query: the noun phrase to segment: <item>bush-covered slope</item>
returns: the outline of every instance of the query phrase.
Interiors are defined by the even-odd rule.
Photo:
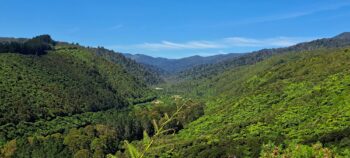
[[[2,125],[8,123],[17,123],[21,121],[34,121],[38,119],[51,119],[57,116],[62,116],[91,111],[95,111],[104,110],[115,107],[124,107],[133,102],[138,102],[149,95],[149,91],[145,83],[129,73],[121,65],[116,64],[98,56],[86,49],[78,47],[62,46],[58,46],[55,50],[47,52],[48,54],[40,56],[9,53],[0,53],[0,105],[1,110],[0,123]]]
[[[156,73],[114,52],[101,48],[89,48],[61,43],[39,55],[0,52],[0,157],[104,157],[108,154],[128,157],[128,149],[123,140],[131,141],[146,138],[142,141],[131,142],[137,147],[134,151],[146,149],[144,143],[150,140],[143,131],[144,129],[151,136],[162,128],[161,134],[152,137],[152,145],[145,153],[145,157],[318,157],[350,157],[350,46],[346,47],[350,38],[348,32],[331,39],[324,39],[297,45],[293,47],[260,51],[239,59],[220,70],[214,67],[215,73],[206,72],[194,80],[190,76],[183,82],[171,83],[174,85],[157,85],[157,93],[148,88],[148,84],[161,83]],[[151,102],[158,93],[157,99]],[[197,72],[207,71],[204,69]],[[136,103],[143,103],[132,106]]]
[[[203,108],[202,103],[191,100],[179,100],[175,101],[170,98],[162,98],[155,102],[135,105],[122,109],[110,109],[105,111],[93,112],[88,112],[71,116],[59,117],[49,121],[38,121],[34,123],[28,122],[22,122],[16,125],[11,124],[0,126],[0,157],[10,158],[11,157],[29,158],[34,157],[55,157],[60,158],[85,156],[92,157],[106,157],[107,154],[115,153],[117,151],[123,151],[124,140],[130,140],[141,139],[145,130],[152,134],[154,129],[151,123],[153,119],[159,120],[164,113],[172,114],[178,105],[185,105],[186,109],[180,113],[176,119],[166,127],[178,130],[187,124],[200,116],[203,112]]]
[[[339,48],[350,45],[350,32],[345,32],[332,38],[328,38],[318,39],[313,41],[296,44],[296,45],[284,48],[266,49],[261,50],[250,53],[234,58],[229,59],[218,63],[202,65],[194,67],[190,69],[180,72],[177,76],[177,80],[190,79],[199,79],[212,77],[221,73],[227,70],[237,67],[245,65],[251,65],[269,58],[275,54],[279,54],[293,52],[306,51],[315,50],[323,48]]]
[[[135,76],[140,80],[142,80],[146,83],[151,85],[158,84],[164,82],[160,76],[160,75],[159,71],[157,71],[147,66],[137,63],[133,60],[130,60],[120,53],[117,53],[113,51],[105,49],[106,48],[91,48],[89,49],[97,54],[97,55],[102,57],[110,61],[120,65],[129,73]]]
[[[176,136],[167,136],[159,140],[149,154],[176,157],[255,157],[262,156],[269,157],[274,155],[296,157],[311,157],[322,154],[331,157],[336,155],[346,157],[350,156],[350,95],[350,53],[349,48],[341,48],[337,49],[322,49],[276,55],[268,59],[253,65],[237,67],[227,71],[210,79],[205,79],[194,85],[198,91],[205,93],[212,89],[211,95],[215,96],[208,100],[204,116],[191,123]]]

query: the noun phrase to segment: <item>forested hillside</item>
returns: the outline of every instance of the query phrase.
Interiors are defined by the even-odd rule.
[[[168,104],[153,102],[158,96],[150,86],[162,81],[155,72],[117,53],[101,48],[88,48],[73,44],[53,41],[50,36],[44,35],[29,39],[3,38],[0,56],[0,107],[1,111],[0,124],[0,157],[104,157],[108,154],[121,150],[122,142],[126,140],[142,139],[143,131],[153,132],[152,119],[159,119],[165,113],[172,113],[176,108],[176,104],[184,104],[189,108],[188,112],[183,111],[177,123],[173,123],[170,127],[178,130],[201,115],[203,107],[203,103],[191,100],[173,100],[169,97],[165,96],[161,99]],[[34,47],[26,47],[31,45],[34,40]]]
[[[280,157],[348,157],[350,153],[350,134],[349,130],[350,114],[350,99],[349,95],[350,89],[350,54],[349,47],[342,48],[322,48],[310,51],[298,51],[282,54],[278,54],[255,64],[237,67],[226,71],[210,79],[192,81],[192,91],[199,91],[203,93],[211,93],[204,98],[207,103],[204,116],[191,123],[174,136],[166,136],[158,137],[154,147],[148,150],[147,154],[151,157],[157,155],[163,157]],[[178,85],[173,87],[182,89],[191,86],[187,83],[182,87]],[[141,143],[134,143],[138,148],[142,149]]]
[[[346,32],[336,36],[332,38],[326,38],[298,44],[296,45],[284,48],[269,49],[265,49],[253,52],[234,58],[228,59],[218,63],[201,65],[179,72],[177,76],[178,79],[198,79],[211,77],[221,73],[226,70],[245,65],[249,65],[254,64],[270,57],[274,55],[274,54],[278,54],[292,52],[306,51],[319,49],[322,48],[337,48],[346,46],[350,44],[350,33]]]
[[[73,47],[63,47],[57,46],[54,51],[49,51],[48,54],[41,56],[26,55],[10,53],[2,53],[0,58],[2,66],[0,70],[1,86],[0,90],[2,114],[0,124],[11,123],[17,123],[21,121],[34,121],[38,119],[51,119],[57,116],[62,116],[91,111],[105,110],[114,107],[125,107],[134,101],[147,96],[148,91],[145,83],[126,72],[121,66],[111,63],[104,59],[100,58],[86,50]]]
[[[137,64],[134,60],[130,60],[120,53],[117,53],[113,51],[105,49],[106,48],[101,47],[97,48],[89,48],[98,55],[110,61],[120,65],[123,66],[126,71],[131,74],[135,76],[140,80],[144,80],[146,83],[151,85],[158,84],[163,82],[163,79],[161,78],[161,74],[164,74],[159,71],[157,71],[148,66]]]
[[[73,0],[46,1],[2,0],[0,6],[0,158],[350,158],[350,20],[350,0],[287,0],[283,1],[243,0],[147,0],[134,1],[120,0],[95,1]]]
[[[161,157],[285,157],[350,157],[350,151],[350,42],[350,33],[343,33],[333,38],[321,39],[285,48],[267,49],[250,53],[214,64],[197,67],[179,74],[162,73],[155,67],[138,63],[119,54],[101,47],[93,48],[53,41],[48,35],[27,39],[2,38],[2,48],[0,54],[0,157],[8,158],[13,157],[59,157],[93,158],[114,157],[122,158]],[[164,75],[171,75],[173,80],[163,80]],[[31,40],[35,41],[33,47],[28,47]]]
[[[232,53],[228,54],[223,54],[204,57],[200,56],[194,56],[178,59],[170,59],[158,57],[157,58],[141,54],[134,54],[136,55],[128,54],[123,54],[127,57],[134,60],[139,63],[146,65],[150,65],[164,71],[162,74],[167,75],[177,73],[191,68],[196,66],[208,64],[215,64],[221,62],[225,60],[232,59],[243,55],[245,53]],[[163,71],[159,71],[157,72],[161,72]]]

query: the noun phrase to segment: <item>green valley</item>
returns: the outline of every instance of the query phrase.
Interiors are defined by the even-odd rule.
[[[350,158],[350,20],[350,0],[272,0],[268,1],[254,0],[143,0],[139,1],[115,0],[61,0],[57,1],[37,0],[30,1],[18,0],[1,0],[0,8],[0,158]]]
[[[318,40],[278,50],[278,53],[273,53],[263,58],[253,58],[262,54],[265,50],[240,57],[222,64],[230,63],[232,66],[221,69],[221,65],[213,65],[216,72],[220,69],[221,73],[206,75],[195,80],[190,77],[184,80],[178,81],[168,86],[168,92],[186,95],[202,100],[206,103],[203,116],[189,124],[177,134],[161,136],[156,138],[152,148],[147,150],[147,156],[152,157],[279,157],[348,157],[350,149],[349,138],[349,118],[349,89],[350,81],[349,70],[350,48],[348,44],[349,33],[345,33],[330,39]],[[200,75],[205,74],[208,66],[204,65],[194,72],[188,73],[191,77],[195,72]],[[136,148],[143,149],[142,142],[135,142]],[[330,46],[328,41],[339,43]],[[247,59],[255,61],[256,62],[241,62]]]
[[[335,37],[308,42],[285,48],[269,49],[243,54],[208,64],[195,65],[177,73],[163,73],[160,67],[139,63],[120,54],[102,47],[94,48],[54,41],[49,35],[39,36],[32,39],[14,39],[4,38],[1,42],[0,65],[0,139],[0,157],[74,157],[78,158],[121,157],[265,157],[350,157],[350,149],[350,33],[344,33]],[[24,44],[33,39],[36,43],[29,47]]]

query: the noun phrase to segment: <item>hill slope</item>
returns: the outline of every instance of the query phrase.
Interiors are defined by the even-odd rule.
[[[0,131],[0,157],[104,157],[108,154],[115,154],[119,157],[128,157],[128,153],[136,153],[146,148],[145,157],[336,157],[350,157],[350,151],[350,41],[350,33],[343,33],[333,38],[317,40],[286,48],[262,50],[223,63],[208,65],[215,73],[205,69],[193,69],[194,76],[188,76],[185,81],[158,85],[163,88],[156,92],[149,89],[148,85],[161,82],[152,67],[144,67],[117,53],[101,48],[88,48],[62,43],[55,46],[51,45],[40,53],[23,54],[12,51],[22,44],[1,45],[12,52],[0,52]],[[132,141],[144,139],[125,146],[125,140]],[[155,95],[159,95],[152,103]],[[149,138],[147,134],[156,136]],[[149,149],[147,143],[152,142]],[[158,134],[160,128],[164,130]],[[20,42],[12,39],[11,42]]]
[[[276,54],[292,52],[308,51],[323,48],[338,48],[350,45],[350,33],[346,32],[336,36],[332,38],[328,38],[320,39],[309,42],[302,43],[292,46],[284,48],[269,49],[265,49],[249,53],[247,53],[244,55],[217,63],[197,66],[190,69],[179,72],[178,79],[198,79],[211,77],[221,73],[229,69],[240,66],[245,65],[250,65],[266,59]]]
[[[206,64],[212,64],[220,62],[225,60],[234,58],[243,55],[240,53],[233,53],[229,54],[224,54],[205,57],[199,56],[194,56],[178,59],[173,59],[161,58],[159,57],[157,58],[145,55],[139,54],[131,55],[133,54],[123,54],[127,57],[136,61],[136,62],[148,65],[154,66],[158,68],[163,70],[168,73],[174,73],[182,71],[191,68],[195,66]]]
[[[113,51],[102,48],[91,48],[89,49],[97,54],[97,55],[102,57],[112,62],[120,65],[129,73],[135,76],[140,80],[142,80],[146,83],[151,85],[158,84],[164,82],[162,78],[160,77],[161,73],[157,70],[153,69],[153,68],[146,65],[142,65],[134,61],[127,58],[123,55],[121,53],[117,53]]]
[[[283,54],[279,54],[256,64],[237,67],[226,71],[210,79],[204,79],[194,84],[192,88],[207,94],[210,89],[213,97],[207,98],[207,105],[204,116],[191,123],[177,135],[164,137],[158,141],[150,154],[161,155],[161,153],[175,157],[253,157],[273,155],[292,157],[310,157],[321,154],[331,157],[336,155],[348,157],[350,149],[350,112],[350,62],[350,48],[324,49],[311,51],[294,52]]]
[[[63,116],[90,111],[96,111],[124,107],[133,102],[138,102],[148,96],[149,90],[144,81],[129,72],[122,66],[109,61],[96,55],[87,49],[73,46],[57,46],[55,50],[49,52],[48,54],[40,56],[32,55],[25,55],[13,53],[0,53],[0,98],[1,111],[0,124],[11,123],[17,123],[21,121],[34,121],[40,119],[51,119],[59,116]]]

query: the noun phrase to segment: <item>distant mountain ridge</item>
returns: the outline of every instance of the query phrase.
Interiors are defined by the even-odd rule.
[[[342,33],[334,37],[335,38],[337,39],[350,40],[350,32],[345,32],[343,33]]]
[[[128,58],[132,59],[139,63],[156,67],[170,73],[174,73],[178,72],[197,66],[205,64],[212,64],[220,62],[229,59],[237,57],[243,55],[243,53],[238,53],[222,54],[211,56],[204,57],[202,56],[197,55],[179,59],[170,59],[159,57],[153,57],[142,54],[131,54],[125,53],[127,54],[123,54]]]
[[[148,66],[158,69],[158,72],[171,74],[180,73],[180,77],[192,75],[199,77],[201,75],[193,74],[193,72],[201,72],[200,68],[207,73],[215,73],[216,70],[229,68],[233,65],[252,64],[271,56],[271,55],[281,53],[293,51],[306,51],[313,50],[321,48],[337,48],[345,46],[350,45],[350,32],[345,32],[331,38],[326,38],[314,40],[313,41],[300,43],[289,47],[281,48],[264,49],[256,51],[249,53],[238,53],[222,54],[211,56],[204,57],[197,55],[184,58],[176,59],[170,59],[159,57],[154,57],[142,54],[135,54],[123,53],[124,56],[133,60],[147,67]]]
[[[245,54],[236,58],[232,58],[218,63],[212,64],[207,64],[191,67],[193,68],[179,72],[177,79],[198,79],[203,78],[217,74],[219,74],[224,71],[235,67],[254,64],[261,61],[271,57],[276,54],[280,54],[284,53],[293,52],[309,51],[324,48],[339,48],[344,47],[350,45],[350,32],[345,32],[331,38],[325,38],[314,40],[313,41],[300,43],[289,47],[282,48],[264,49]]]

